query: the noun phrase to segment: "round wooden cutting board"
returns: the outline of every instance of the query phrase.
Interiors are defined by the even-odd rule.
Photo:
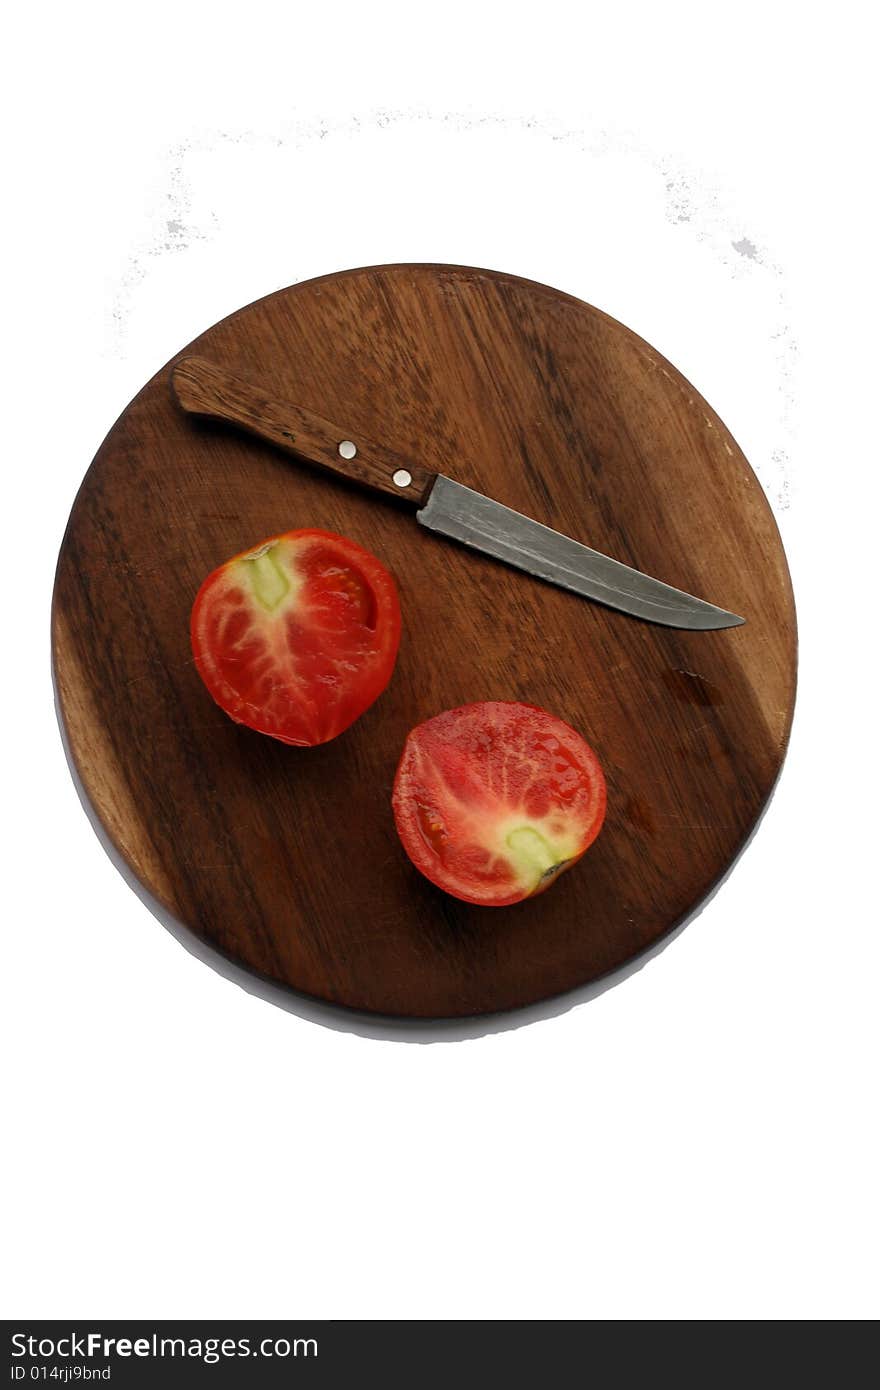
[[[76,772],[106,832],[147,893],[186,928],[252,972],[330,1003],[409,1018],[463,1017],[530,1004],[596,979],[644,951],[693,911],[733,861],[767,801],[782,762],[792,717],[796,667],[795,615],[785,556],[763,490],[722,422],[691,385],[649,345],[607,315],[558,291],[508,275],[457,267],[400,264],[333,275],[285,289],[228,317],[186,348],[348,429],[381,439],[418,461],[679,588],[747,617],[744,627],[691,633],[647,624],[544,584],[423,530],[410,512],[222,425],[196,421],[175,406],[165,367],[139,392],[104,441],[78,493],[61,550],[54,597],[53,650],[60,709]],[[201,579],[221,562],[272,534],[305,526],[343,533],[375,552],[397,577],[405,623],[398,664],[388,691],[352,728],[327,746],[299,751],[235,725],[213,704],[194,669],[187,624]],[[598,751],[608,779],[608,815],[596,846],[545,894],[509,909],[478,908],[447,897],[416,873],[398,844],[388,798],[407,730],[443,709],[479,700],[519,700],[542,705],[578,729]]]

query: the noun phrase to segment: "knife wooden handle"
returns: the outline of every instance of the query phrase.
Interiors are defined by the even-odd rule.
[[[436,476],[357,430],[345,430],[298,405],[273,399],[267,393],[201,357],[186,357],[176,361],[171,372],[171,386],[179,404],[186,412],[229,422],[275,444],[307,462],[327,469],[345,478],[418,506],[424,503]]]

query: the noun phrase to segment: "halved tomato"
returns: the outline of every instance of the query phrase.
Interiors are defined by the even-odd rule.
[[[606,783],[596,755],[580,735],[563,721],[535,706],[510,702],[483,702],[446,711],[415,728],[407,738],[394,783],[392,803],[398,834],[411,861],[431,882],[463,901],[490,906],[507,906],[542,891],[582,856],[601,830],[606,808]]]
[[[224,563],[204,581],[194,602],[191,619],[191,640],[197,668],[212,697],[232,719],[289,744],[311,746],[330,741],[355,721],[380,695],[390,680],[399,646],[401,619],[394,579],[375,556],[351,540],[320,530],[298,530],[275,536]]]

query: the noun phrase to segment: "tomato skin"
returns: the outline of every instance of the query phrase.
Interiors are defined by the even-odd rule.
[[[190,632],[196,667],[212,698],[233,720],[288,744],[304,747],[328,742],[349,727],[384,691],[393,673],[402,627],[395,581],[377,558],[354,541],[322,530],[306,529],[278,534],[231,558],[205,578],[193,603]]]
[[[393,783],[392,804],[396,827],[405,851],[417,869],[434,884],[462,901],[487,906],[507,906],[538,894],[581,858],[603,827],[607,796],[605,779],[595,753],[572,727],[536,706],[510,702],[485,702],[446,711],[410,731]]]

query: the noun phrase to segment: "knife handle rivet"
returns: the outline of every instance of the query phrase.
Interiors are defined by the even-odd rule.
[[[403,489],[409,487],[412,481],[412,475],[405,469],[398,469],[392,476],[393,483],[399,488]]]
[[[357,453],[357,448],[354,442],[350,440],[343,440],[338,445],[338,453],[344,459],[349,460],[355,457]]]

